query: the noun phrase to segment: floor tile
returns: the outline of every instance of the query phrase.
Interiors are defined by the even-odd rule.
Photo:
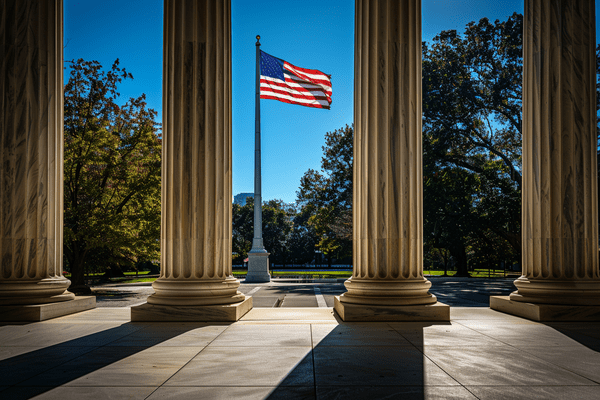
[[[395,330],[385,323],[359,324],[361,323],[346,323],[344,324],[316,324],[312,325],[312,334],[313,346],[393,346],[411,346],[411,343],[408,341]]]
[[[9,347],[0,347],[0,367],[3,361],[15,357],[25,355],[25,354],[45,349],[45,347],[28,347],[22,346],[18,347]]]
[[[425,346],[425,354],[442,369],[463,385],[540,385],[588,385],[593,382],[548,363],[528,353],[518,350],[511,346],[496,346],[488,348],[471,347],[463,347],[458,344],[455,348],[436,346]]]
[[[266,322],[271,320],[278,321],[284,320],[293,321],[314,321],[319,320],[324,321],[337,322],[336,317],[332,308],[254,308],[241,318],[241,321],[264,321]]]
[[[215,346],[230,347],[248,346],[250,342],[252,346],[278,346],[282,347],[299,346],[311,346],[311,332],[309,324],[292,325],[274,324],[246,325],[248,324],[237,324],[229,327],[211,343]]]
[[[111,308],[106,307],[102,308],[97,308],[78,313],[67,315],[62,317],[49,320],[44,322],[55,323],[82,323],[89,322],[110,321],[122,321],[126,322],[130,321],[130,308],[126,307],[116,308]]]
[[[0,392],[0,398],[4,398],[12,400],[24,400],[34,398],[37,400],[69,400],[73,399],[82,400],[144,400],[157,388],[151,387],[13,387],[4,392]]]
[[[522,320],[522,318],[490,309],[489,307],[451,307],[450,314],[452,320],[500,320],[515,321]]]
[[[456,381],[450,377],[423,355],[420,351],[413,347],[396,347],[384,346],[378,347],[344,346],[334,347],[318,346],[314,349],[316,385],[339,386],[392,386],[457,385]]]
[[[418,400],[476,400],[478,399],[463,387],[457,386],[383,386],[379,387],[375,386],[330,387],[326,386],[317,386],[317,400],[336,400],[349,399],[358,400],[389,399]]]
[[[63,384],[69,386],[85,386],[104,387],[108,386],[121,387],[131,386],[132,382],[140,386],[150,386],[157,387],[163,383],[198,353],[203,347],[154,347],[150,348],[118,347],[103,347],[93,351],[85,356],[72,361],[26,382],[22,385],[37,386],[35,385],[46,386],[54,384]]]
[[[42,322],[23,326],[4,327],[2,327],[1,335],[4,339],[0,342],[0,346],[27,346],[31,345],[40,346],[49,346],[62,345],[71,347],[80,346],[99,346],[107,344],[119,338],[131,334],[142,327],[130,323],[110,322],[82,324],[52,323]]]
[[[481,400],[529,400],[533,399],[554,400],[576,399],[595,400],[600,399],[600,386],[531,386],[468,386],[467,389],[477,396]]]
[[[577,322],[575,323],[545,323],[550,327],[573,339],[579,343],[592,349],[600,353],[600,323],[594,322]]]
[[[469,328],[475,331],[492,338],[513,346],[524,349],[532,345],[539,345],[543,343],[544,346],[572,346],[579,343],[572,338],[551,327],[541,324],[515,324],[505,323],[503,324],[488,324],[470,325]]]
[[[487,347],[502,344],[501,342],[458,323],[457,322],[444,324],[420,323],[391,323],[389,324],[411,343],[420,348],[431,345],[455,347],[458,341],[464,346],[478,346]]]
[[[600,384],[600,353],[581,345],[577,346],[563,347],[530,346],[523,350],[541,359],[557,366],[563,368],[594,381]]]
[[[314,387],[165,387],[163,386],[150,396],[147,400],[196,400],[200,399],[223,400],[252,400],[267,399],[271,400],[282,399],[289,400],[304,399],[308,400],[315,399]]]
[[[228,347],[217,347],[212,345],[207,347],[168,381],[164,386],[309,386],[314,385],[314,378],[312,356],[310,347],[283,347],[279,346],[267,347],[248,347],[244,348]]]
[[[193,324],[174,324],[170,326],[155,325],[147,326],[129,335],[111,343],[110,346],[197,346],[206,346],[222,333],[227,327],[227,325]]]
[[[31,347],[31,351],[21,351],[25,348],[14,348],[2,353],[6,357],[0,363],[0,385],[14,385],[22,382],[46,371],[50,371],[69,361],[77,358],[93,350],[95,347],[66,347],[52,346],[52,347],[37,349]]]

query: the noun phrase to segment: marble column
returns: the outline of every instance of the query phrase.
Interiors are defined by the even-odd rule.
[[[423,307],[437,303],[436,297],[428,292],[431,284],[423,275],[422,167],[421,46],[421,0],[357,0],[355,14],[354,157],[353,238],[353,276],[344,284],[349,291],[336,299],[336,309],[344,320],[423,319],[448,319],[448,307]]]
[[[232,233],[231,210],[231,10],[229,0],[164,0],[163,87],[162,219],[161,232],[161,275],[153,284],[155,293],[147,299],[148,304],[132,308],[132,320],[235,320],[251,308],[251,298],[247,298],[237,290],[240,284],[232,275],[231,260],[231,241]]]
[[[521,304],[600,306],[600,276],[598,262],[598,246],[596,100],[595,8],[593,0],[526,0],[524,24],[523,125],[523,214],[522,218],[523,252],[523,275],[514,282],[518,290],[505,299],[504,306],[512,302],[513,310],[500,307],[497,299],[491,301],[493,307],[510,313],[528,306]],[[555,308],[556,312],[547,312],[547,319],[553,319],[566,311],[573,316],[585,319],[594,314],[600,319],[600,308]]]
[[[41,304],[74,300],[74,295],[66,290],[71,282],[62,276],[63,240],[63,79],[62,0],[35,1],[31,0],[8,0],[0,2],[0,236],[0,305]]]

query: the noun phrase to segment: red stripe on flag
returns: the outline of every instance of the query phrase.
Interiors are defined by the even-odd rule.
[[[276,100],[290,104],[293,104],[300,105],[308,107],[317,108],[330,109],[330,105],[325,105],[318,103],[307,103],[299,102],[288,99],[281,98],[276,96],[272,96],[267,94],[262,94],[261,93],[260,98],[265,99],[271,99]]]
[[[260,75],[260,98],[278,100],[286,103],[302,105],[309,107],[329,109],[332,101],[332,88],[330,76],[318,70],[298,67],[283,60],[283,69],[285,81],[280,80],[282,79]]]
[[[285,83],[260,79],[261,87],[261,92],[265,90],[275,90],[275,88],[280,88],[287,93],[291,95],[306,96],[314,97],[317,96],[321,97],[325,100],[330,100],[326,93],[319,89],[308,89],[303,87],[291,86]]]

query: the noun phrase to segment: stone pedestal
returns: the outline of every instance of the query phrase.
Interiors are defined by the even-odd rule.
[[[595,15],[594,2],[585,0],[526,0],[524,24],[523,131],[523,275],[514,282],[518,290],[510,295],[510,302],[492,301],[492,308],[519,315],[525,303],[536,305],[600,306],[600,276],[598,264],[598,252],[596,98]],[[581,316],[591,314],[583,310],[574,313]]]
[[[400,321],[403,314],[417,317],[414,306],[434,305],[438,299],[427,291],[432,284],[423,276],[422,256],[423,242],[422,199],[421,96],[421,0],[381,0],[377,1],[357,0],[355,16],[355,73],[353,238],[354,275],[344,284],[349,291],[336,299],[335,309],[345,321],[351,310],[361,321],[380,320],[385,313],[387,321],[395,314]],[[395,307],[391,313],[386,307]],[[400,310],[407,306],[406,313]]]
[[[261,283],[270,282],[269,265],[269,261],[268,257],[270,253],[255,252],[248,252],[248,272],[244,282],[251,283]]]
[[[5,306],[29,305],[49,309],[38,305],[73,301],[76,297],[67,290],[71,282],[62,276],[63,242],[63,58],[62,22],[63,14],[62,0],[37,1],[29,0],[6,0],[0,6],[2,21],[0,25],[0,83],[0,197],[0,305],[4,314],[7,310]],[[16,314],[11,320],[30,320],[25,311],[20,319]],[[73,309],[72,304],[52,308],[66,310]],[[54,312],[53,316],[59,316],[62,312]]]
[[[154,304],[147,303],[137,306],[131,308],[131,321],[147,321],[160,322],[164,321],[195,322],[234,322],[238,320],[252,309],[252,297],[245,297],[241,302],[224,305],[192,306],[177,306]]]
[[[37,322],[88,310],[96,307],[96,296],[76,296],[73,300],[59,302],[55,302],[43,304],[21,305],[10,305],[0,306],[0,321],[17,322]]]
[[[510,296],[490,296],[490,308],[499,311],[536,321],[544,322],[559,321],[600,321],[600,306],[559,305],[555,304],[531,303],[511,300]]]
[[[369,321],[373,322],[394,321],[404,321],[408,322],[423,321],[450,321],[450,306],[437,302],[433,304],[423,305],[403,305],[399,306],[387,305],[370,305],[345,303],[340,301],[340,296],[335,296],[334,301],[334,308],[342,320],[346,322],[352,322]]]
[[[252,304],[238,291],[239,281],[232,276],[231,256],[231,21],[230,1],[200,0],[164,0],[163,88],[162,218],[161,227],[161,275],[153,284],[155,293],[147,299],[148,304],[131,308],[132,320],[139,321],[197,321],[199,314],[221,316],[223,321],[230,321],[231,309],[237,319]]]

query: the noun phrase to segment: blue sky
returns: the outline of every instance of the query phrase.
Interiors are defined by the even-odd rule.
[[[315,109],[268,100],[261,100],[262,146],[262,200],[278,199],[293,203],[301,176],[310,168],[319,169],[325,133],[353,123],[353,90],[354,2],[350,0],[258,1],[232,0],[233,110],[233,194],[253,191],[255,62],[255,35],[261,35],[262,50],[301,67],[318,69],[332,75],[333,95],[331,110]],[[78,59],[99,60],[107,69],[117,57],[121,65],[134,75],[134,80],[122,83],[121,91],[122,103],[145,92],[149,106],[158,111],[160,120],[162,113],[162,18],[163,0],[64,0],[64,60]],[[466,24],[484,17],[503,20],[514,12],[523,13],[523,0],[490,1],[472,0],[422,0],[422,18],[423,40],[429,41],[442,30],[455,29],[462,33]]]

